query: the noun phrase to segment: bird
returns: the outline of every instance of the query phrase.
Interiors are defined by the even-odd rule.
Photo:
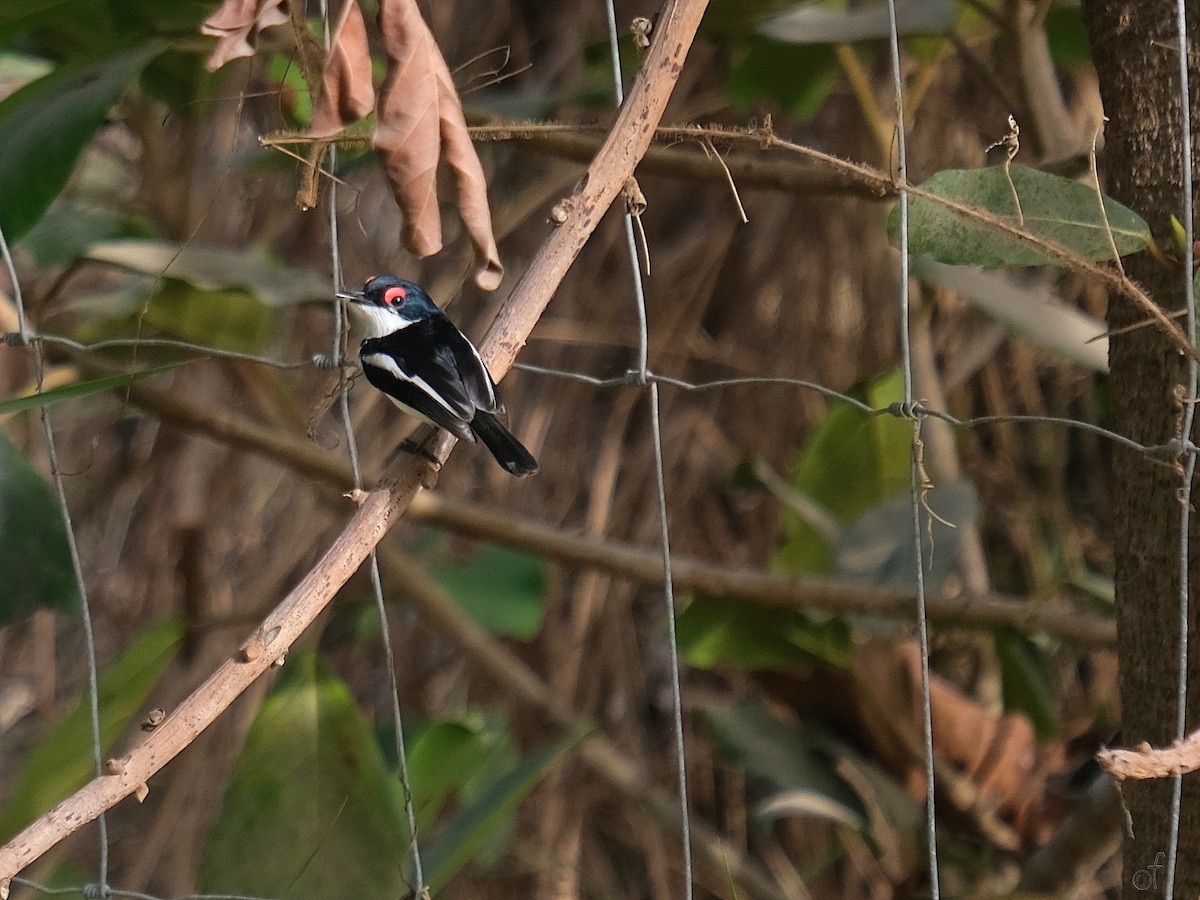
[[[483,442],[501,467],[517,477],[537,473],[538,462],[501,420],[506,412],[493,379],[475,347],[419,285],[391,274],[369,277],[361,291],[340,291],[336,297],[349,302],[349,310],[365,331],[358,355],[366,379],[403,411],[424,422],[443,428],[460,439]]]

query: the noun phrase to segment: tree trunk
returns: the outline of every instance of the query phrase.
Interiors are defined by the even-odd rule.
[[[1169,744],[1176,736],[1179,647],[1179,557],[1181,468],[1119,447],[1112,476],[1115,518],[1115,569],[1123,746]],[[1102,159],[1106,192],[1143,215],[1159,245],[1168,256],[1179,257],[1169,217],[1182,217],[1181,116],[1175,2],[1166,0],[1085,0],[1083,7],[1108,122]],[[1153,326],[1112,337],[1110,359],[1115,430],[1145,444],[1162,444],[1177,434],[1182,422],[1186,363]],[[1160,866],[1169,845],[1170,780],[1126,784],[1123,789],[1134,832],[1123,848],[1123,897],[1128,900],[1161,894],[1166,874]],[[1185,776],[1175,897],[1196,898],[1200,887],[1200,775]],[[1185,299],[1183,266],[1167,265],[1143,252],[1125,262],[1127,273],[1167,310],[1180,310]],[[1189,561],[1191,606],[1188,731],[1200,726],[1200,644],[1196,630],[1200,591],[1197,569],[1200,532],[1192,515]],[[1199,75],[1194,36],[1200,24],[1200,0],[1187,0],[1191,36],[1192,144],[1200,137],[1196,85]],[[1111,295],[1108,320],[1113,330],[1147,319],[1129,300]],[[1193,160],[1193,177],[1200,181],[1200,171]]]

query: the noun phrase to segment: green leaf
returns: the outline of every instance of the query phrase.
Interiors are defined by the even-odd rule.
[[[201,866],[200,890],[205,893],[234,893],[276,897],[323,898],[397,897],[404,894],[409,841],[400,782],[388,769],[373,734],[342,680],[322,671],[313,654],[290,659],[279,682],[263,704],[249,732],[235,775],[226,793]]]
[[[146,43],[136,47],[60,67],[0,101],[0,225],[9,241],[16,242],[30,230],[66,184],[80,155],[129,83],[163,47],[159,43]]]
[[[1080,4],[1053,4],[1045,16],[1044,27],[1052,59],[1058,68],[1078,68],[1092,63],[1091,48]]]
[[[1139,251],[1150,243],[1149,228],[1140,216],[1110,198],[1104,197],[1107,225],[1094,187],[1018,165],[1011,165],[1011,184],[1003,167],[963,170],[945,170],[934,175],[921,186],[928,192],[992,214],[1015,226],[1020,224],[1031,233],[1069,249],[1089,260],[1112,260],[1114,243],[1121,256]],[[941,262],[957,265],[1001,266],[1034,266],[1055,263],[1045,251],[986,222],[961,214],[932,199],[913,196],[909,202],[909,249],[912,256],[927,255]],[[898,212],[893,208],[888,227],[894,238],[898,223]]]
[[[908,422],[889,415],[871,416],[850,405],[835,405],[830,409],[803,450],[790,480],[795,489],[835,515],[842,524],[854,522],[869,508],[909,488],[909,457],[913,430]],[[828,574],[834,566],[835,550],[814,526],[791,510],[782,514],[785,541],[772,560],[777,569],[800,575]],[[902,397],[902,377],[898,370],[879,377],[858,392],[872,407],[883,408]]]
[[[1053,687],[1046,674],[1045,653],[1025,635],[1004,628],[994,634],[994,643],[1000,668],[1005,709],[1010,712],[1021,712],[1029,717],[1039,738],[1044,740],[1056,737],[1058,730],[1058,705]]]
[[[119,237],[131,227],[115,210],[67,196],[60,196],[21,241],[23,248],[31,253],[39,266],[45,268],[69,264],[86,251],[87,247],[98,239]]]
[[[756,37],[750,41],[745,49],[737,53],[726,83],[726,91],[734,108],[744,112],[752,112],[764,102],[775,104],[805,124],[815,117],[840,81],[842,74],[834,49],[828,45],[791,45]]]
[[[161,279],[146,304],[144,321],[179,339],[206,346],[253,354],[260,351],[274,331],[275,317],[274,311],[262,303],[255,295],[239,289],[207,290],[173,278]]]
[[[835,618],[819,622],[795,610],[765,607],[742,600],[699,595],[678,615],[676,626],[680,650],[691,665],[705,669],[726,664],[754,670],[769,669],[790,670],[820,662],[841,666],[849,665],[851,655],[850,629],[843,619]]]
[[[706,715],[714,740],[772,795],[759,810],[759,814],[770,820],[784,814],[828,819],[852,828],[861,829],[867,825],[867,813],[862,801],[836,771],[837,756],[844,751],[833,741],[821,735],[811,726],[779,721],[757,702],[745,702],[706,711]]]
[[[838,577],[861,583],[869,583],[908,592],[916,592],[917,565],[925,566],[925,583],[931,589],[937,589],[954,571],[964,528],[976,520],[980,510],[974,486],[964,478],[937,484],[927,495],[926,502],[941,521],[934,520],[931,528],[921,527],[922,556],[917,559],[914,541],[912,500],[907,494],[883,502],[869,510],[846,530],[838,544],[836,572]],[[928,513],[922,510],[923,524]]]
[[[72,46],[88,46],[81,43],[80,38],[86,28],[93,42],[90,46],[107,43],[110,37],[110,19],[99,0],[5,0],[0,6],[0,46],[13,44],[13,38],[36,29],[47,28],[57,33],[58,40],[43,41],[64,50]]]
[[[52,491],[37,472],[4,435],[0,433],[0,575],[4,583],[4,590],[0,592],[0,628],[44,607],[73,612],[78,608],[78,593],[63,520]]]
[[[465,610],[482,627],[491,633],[511,636],[526,640],[536,635],[540,627],[543,610],[544,580],[544,566],[540,559],[517,551],[492,545],[485,545],[476,550],[468,559],[455,565],[436,568],[432,573],[435,580],[450,592]]]
[[[269,78],[279,86],[281,110],[293,126],[303,130],[309,126],[312,118],[312,99],[299,66],[292,55],[276,54],[271,61],[268,71]]]
[[[489,845],[509,832],[517,806],[547,774],[555,762],[582,739],[582,735],[569,735],[546,746],[496,779],[482,795],[459,811],[433,839],[422,844],[422,857],[428,882],[435,894],[469,861],[483,853]]]
[[[10,415],[28,410],[90,395],[122,387],[160,373],[185,365],[189,361],[183,361],[117,375],[103,377],[56,388],[40,393],[27,396],[10,398],[0,401],[0,415]]]
[[[892,32],[891,15],[885,3],[836,9],[817,3],[802,3],[763,23],[759,28],[759,32],[780,41],[796,43],[842,43],[886,39]],[[894,9],[897,33],[903,36],[941,34],[954,27],[957,13],[953,0],[897,0]]]
[[[419,833],[428,833],[450,796],[460,790],[497,750],[512,749],[499,746],[508,737],[499,729],[489,726],[479,718],[474,721],[454,721],[436,722],[422,730],[406,754]]]
[[[164,241],[130,239],[96,243],[88,248],[86,257],[155,279],[174,278],[206,291],[242,289],[272,307],[285,307],[312,300],[331,300],[331,293],[328,282],[307,269],[282,263],[261,246],[243,250],[175,244]]]
[[[44,737],[29,754],[25,764],[12,781],[12,790],[0,814],[0,840],[5,840],[91,779],[94,774],[90,706],[85,693],[70,714]],[[143,633],[99,679],[101,751],[107,753],[141,707],[176,653],[183,634],[180,622],[172,620],[157,625]]]

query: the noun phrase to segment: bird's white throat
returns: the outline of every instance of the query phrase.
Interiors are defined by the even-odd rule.
[[[413,324],[396,313],[381,307],[351,302],[349,308],[352,316],[364,331],[367,338],[377,338],[385,336]]]

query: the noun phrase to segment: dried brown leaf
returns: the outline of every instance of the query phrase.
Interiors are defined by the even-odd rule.
[[[359,120],[370,112],[375,102],[371,61],[365,23],[357,0],[345,0],[335,30],[328,58],[324,68],[322,92],[314,111],[310,131],[313,136],[329,137],[346,125]]]
[[[379,20],[388,59],[388,72],[379,95],[374,145],[404,218],[402,241],[409,250],[419,257],[432,255],[442,248],[441,224],[436,187],[437,168],[440,150],[439,123],[439,98],[435,64],[442,59],[428,28],[413,0],[383,0],[380,5]]]
[[[503,272],[492,227],[485,174],[471,139],[458,95],[455,89],[448,69],[443,61],[439,74],[440,118],[440,135],[446,160],[454,172],[457,198],[460,213],[475,250],[475,283],[483,290],[495,290],[501,283]]]
[[[457,204],[476,251],[475,281],[482,289],[493,290],[499,285],[503,272],[491,226],[484,173],[469,135],[451,74],[414,0],[381,0],[379,19],[388,60],[388,73],[379,97],[374,144],[405,220],[403,242],[416,256],[429,256],[442,248],[442,236],[437,194],[437,168],[443,152],[455,175]]]
[[[289,21],[285,0],[225,0],[221,7],[201,24],[201,33],[219,38],[217,45],[206,64],[209,71],[214,71],[233,59],[254,55],[257,34],[267,28],[283,24]]]

